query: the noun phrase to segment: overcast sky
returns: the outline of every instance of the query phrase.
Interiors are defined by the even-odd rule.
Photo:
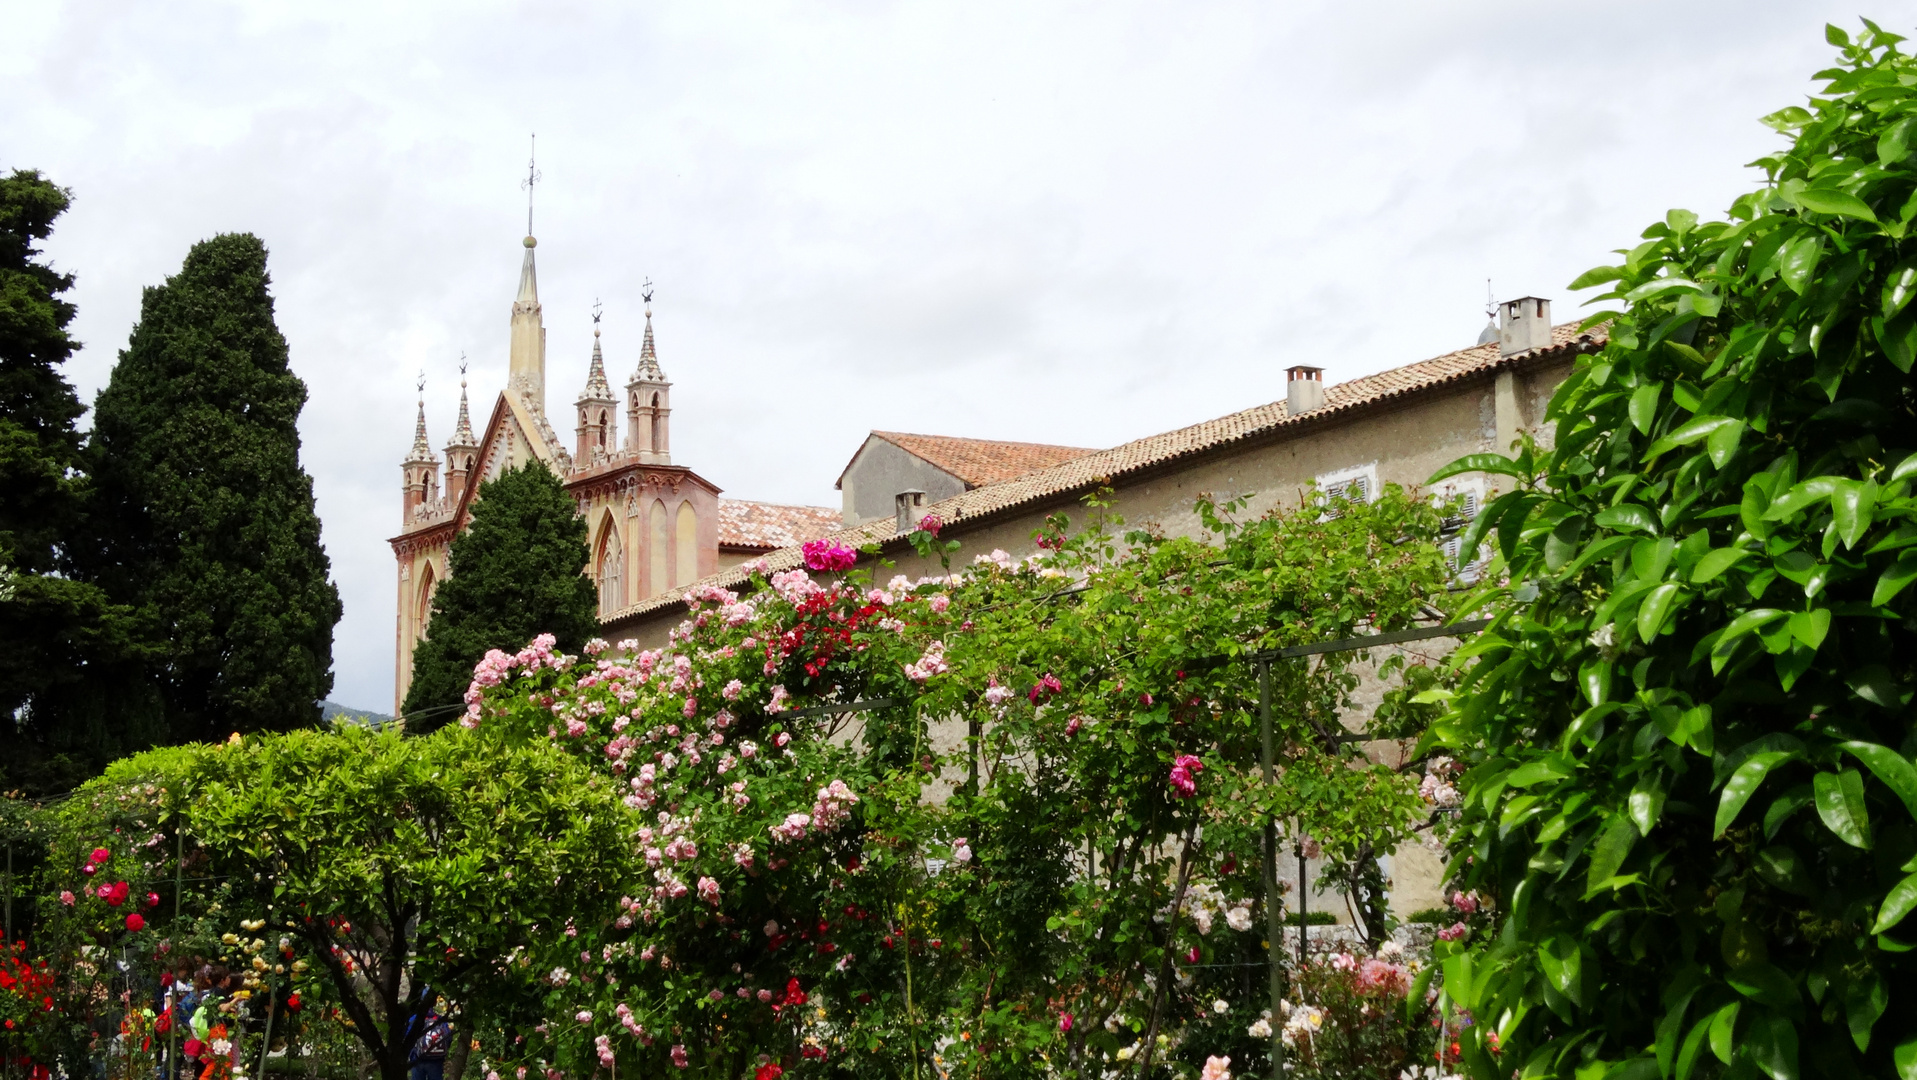
[[[503,381],[525,210],[527,136],[538,132],[538,251],[554,426],[568,435],[590,348],[590,308],[603,299],[608,368],[620,385],[638,357],[641,281],[656,281],[655,333],[674,392],[673,457],[737,497],[837,506],[834,478],[870,428],[1102,447],[1282,397],[1284,366],[1311,361],[1337,382],[1473,343],[1486,293],[1553,297],[1560,321],[1578,311],[1563,285],[1677,205],[1714,215],[1756,180],[1744,164],[1777,144],[1755,118],[1803,98],[1829,57],[1824,22],[1856,26],[1856,9],[1815,0],[1377,3],[692,2],[220,3],[0,0],[0,168],[37,167],[76,193],[49,251],[78,276],[80,354],[68,373],[90,402],[126,341],[144,287],[176,271],[190,244],[219,232],[253,231],[270,245],[278,318],[311,396],[300,426],[345,616],[335,635],[336,701],[386,712],[393,696],[394,534],[418,372],[424,369],[434,447],[450,435],[463,350],[482,417]],[[1875,16],[1908,33],[1909,4],[1892,4]]]

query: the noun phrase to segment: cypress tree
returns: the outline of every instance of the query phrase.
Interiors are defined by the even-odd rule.
[[[74,425],[84,409],[60,368],[79,347],[66,331],[77,310],[65,297],[75,278],[46,264],[37,245],[51,235],[54,221],[69,208],[71,194],[32,170],[18,170],[0,179],[0,601],[0,711],[12,721],[0,725],[0,763],[6,786],[41,793],[69,788],[121,753],[148,745],[158,733],[136,683],[139,650],[127,609],[109,604],[103,590],[70,577],[72,541],[82,522],[86,489],[81,472],[81,438]],[[103,709],[108,700],[115,703],[111,718]]]
[[[430,730],[452,720],[471,680],[473,668],[489,649],[517,650],[540,633],[553,633],[562,649],[575,651],[598,630],[595,589],[583,572],[589,557],[586,526],[556,475],[539,463],[531,462],[481,486],[472,505],[470,526],[453,541],[449,554],[450,573],[435,592],[428,634],[415,651],[412,678],[403,707],[410,731]]]
[[[303,382],[289,370],[287,343],[275,325],[265,245],[251,234],[225,234],[193,246],[178,274],[144,291],[140,318],[97,405],[87,450],[97,491],[90,573],[115,600],[136,606],[155,626],[166,647],[153,672],[173,741],[217,739],[232,731],[285,730],[317,723],[320,700],[331,690],[332,631],[342,610],[321,542],[310,477],[301,469],[296,422],[307,395]]]

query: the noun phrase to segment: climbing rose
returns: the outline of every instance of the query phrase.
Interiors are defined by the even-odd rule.
[[[90,854],[90,861],[96,864],[102,864],[110,860],[111,854],[108,848],[101,847],[93,850]]]
[[[857,552],[829,539],[820,539],[806,542],[802,547],[802,553],[807,567],[814,571],[829,572],[850,570],[857,561]]]
[[[917,526],[919,531],[923,531],[936,538],[945,524],[940,517],[935,514],[927,514],[920,519]]]
[[[1195,777],[1204,767],[1200,759],[1191,755],[1181,755],[1175,759],[1170,775],[1170,782],[1177,798],[1193,798],[1196,794]]]
[[[127,916],[125,920],[125,924],[128,931],[137,932],[145,928],[145,921],[143,917],[135,912]]]
[[[1058,1024],[1060,1032],[1071,1032],[1073,1025],[1073,1016],[1069,1013],[1061,1013],[1059,1019]]]
[[[1210,1056],[1201,1073],[1200,1080],[1230,1080],[1231,1076],[1229,1069],[1230,1057]]]

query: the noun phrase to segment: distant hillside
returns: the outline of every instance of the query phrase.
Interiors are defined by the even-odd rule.
[[[393,716],[354,708],[330,701],[322,701],[320,705],[322,710],[322,720],[331,722],[336,718],[349,722],[368,724],[377,726],[393,721]]]

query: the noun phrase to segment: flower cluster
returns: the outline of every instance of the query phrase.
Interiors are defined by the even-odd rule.
[[[1174,761],[1169,778],[1175,798],[1188,799],[1195,797],[1197,793],[1195,778],[1204,768],[1203,762],[1196,756],[1187,754],[1178,756]]]
[[[857,562],[857,552],[833,540],[821,539],[803,543],[802,554],[807,567],[817,572],[842,572],[851,569]]]

